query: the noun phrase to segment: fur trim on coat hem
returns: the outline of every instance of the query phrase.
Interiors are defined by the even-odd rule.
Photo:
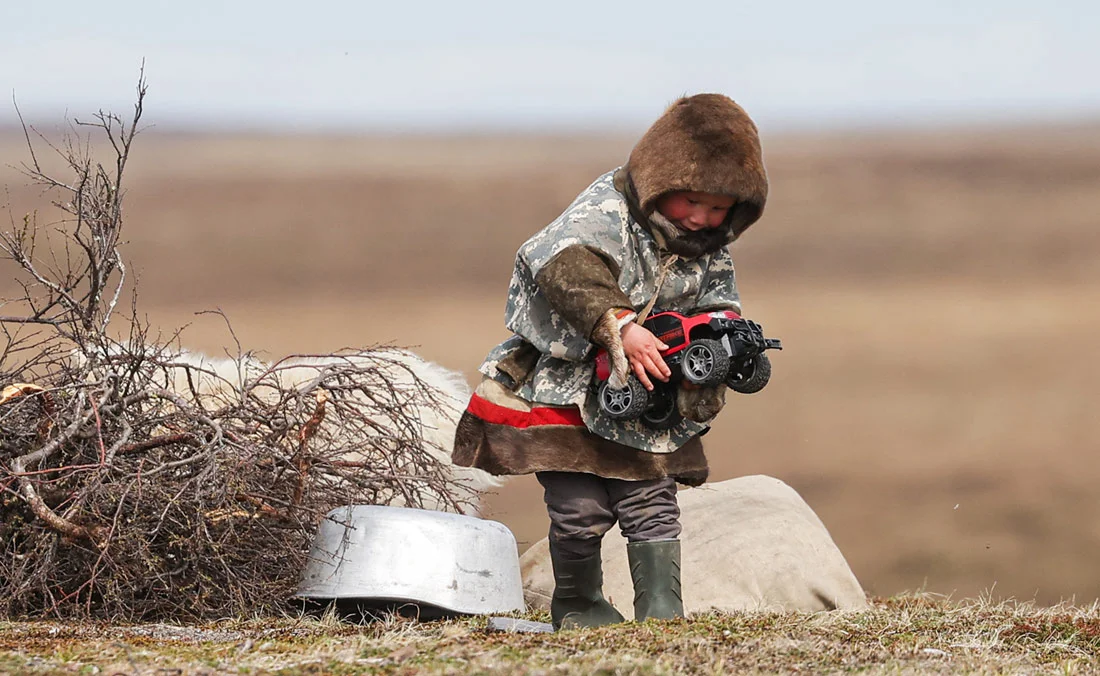
[[[676,451],[669,453],[651,453],[634,449],[596,436],[581,425],[572,424],[568,416],[539,417],[539,422],[517,427],[515,420],[487,421],[467,410],[462,416],[457,427],[453,461],[458,466],[478,468],[494,475],[518,475],[544,471],[582,472],[608,478],[635,481],[670,477],[687,486],[698,486],[706,481],[709,470],[700,438],[696,436]],[[560,407],[567,410],[574,407]]]

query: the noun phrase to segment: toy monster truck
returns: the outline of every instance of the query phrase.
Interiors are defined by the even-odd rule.
[[[676,388],[684,381],[696,386],[711,386],[723,382],[736,392],[750,394],[763,390],[771,377],[771,364],[764,350],[782,348],[780,340],[765,338],[760,325],[729,310],[688,316],[672,311],[657,312],[642,324],[669,348],[659,352],[672,372],[668,383],[654,381],[654,391],[647,391],[636,377],[630,376],[626,387],[617,389],[609,386],[610,361],[606,350],[600,350],[596,358],[596,382],[599,405],[608,416],[617,419],[641,419],[644,424],[653,429],[669,429],[682,420],[676,405]]]

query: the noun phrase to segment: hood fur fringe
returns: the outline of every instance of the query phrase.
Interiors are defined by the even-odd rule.
[[[699,94],[677,100],[647,131],[633,149],[624,168],[635,193],[638,207],[647,217],[654,212],[657,200],[667,192],[683,190],[729,195],[737,201],[723,227],[725,243],[732,242],[762,215],[767,200],[768,184],[757,127],[745,111],[731,99],[721,94]]]

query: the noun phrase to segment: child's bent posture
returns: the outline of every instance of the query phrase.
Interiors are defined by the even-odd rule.
[[[668,429],[652,429],[638,420],[613,420],[601,411],[593,391],[595,347],[609,350],[612,386],[621,387],[632,374],[651,390],[653,379],[667,381],[671,373],[658,352],[666,347],[640,323],[656,308],[687,313],[741,308],[728,245],[761,216],[768,191],[757,129],[745,112],[729,98],[712,93],[678,99],[650,128],[633,149],[625,166],[599,177],[557,219],[520,246],[507,301],[505,322],[514,335],[492,350],[479,370],[485,375],[459,424],[453,458],[456,464],[479,468],[500,476],[535,472],[543,488],[551,524],[549,538],[556,585],[551,607],[555,627],[592,626],[624,620],[602,595],[601,539],[616,521],[629,542],[628,553],[635,590],[635,618],[681,616],[679,521],[675,482],[696,486],[707,480],[708,468],[700,437],[723,405],[725,385],[678,390],[676,404],[684,419]]]

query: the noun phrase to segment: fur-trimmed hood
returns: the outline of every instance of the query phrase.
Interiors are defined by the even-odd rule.
[[[659,214],[655,216],[656,202],[665,193],[682,190],[728,195],[736,200],[727,220],[717,231],[709,233],[708,240],[721,240],[721,246],[732,242],[762,215],[767,198],[768,184],[757,127],[743,109],[731,99],[721,94],[699,94],[677,100],[646,132],[633,149],[617,183],[624,183],[623,190],[646,219],[660,221]],[[659,221],[649,225],[661,230]]]

